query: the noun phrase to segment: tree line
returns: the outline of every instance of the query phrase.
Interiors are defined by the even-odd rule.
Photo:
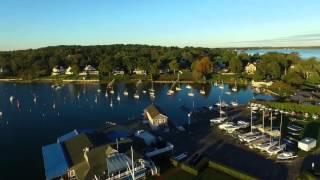
[[[11,76],[20,77],[26,79],[31,79],[50,75],[52,68],[58,65],[66,67],[71,66],[74,73],[78,73],[87,65],[91,65],[97,68],[102,76],[107,76],[114,70],[124,70],[128,73],[132,73],[133,70],[137,68],[147,71],[148,74],[157,75],[160,69],[170,69],[174,74],[179,70],[190,69],[196,79],[209,78],[211,74],[222,68],[226,68],[231,72],[239,74],[243,73],[245,65],[250,62],[256,62],[257,70],[255,74],[250,78],[257,80],[283,80],[291,84],[300,84],[308,80],[317,83],[319,79],[319,63],[313,58],[306,61],[302,60],[298,54],[269,53],[261,55],[258,54],[250,55],[246,53],[239,53],[233,49],[213,48],[186,47],[182,48],[176,47],[151,46],[145,45],[127,45],[118,44],[114,45],[84,46],[58,46],[35,49],[12,51],[6,51],[0,52],[0,68],[7,70],[1,76]]]

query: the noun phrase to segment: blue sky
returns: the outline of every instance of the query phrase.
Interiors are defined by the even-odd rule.
[[[191,0],[60,0],[0,0],[0,50],[35,48],[62,44],[66,45],[75,44],[81,45],[112,44],[118,43],[129,44],[142,44],[174,46],[232,47],[237,46],[285,46],[320,45],[320,14],[319,10],[320,0]]]

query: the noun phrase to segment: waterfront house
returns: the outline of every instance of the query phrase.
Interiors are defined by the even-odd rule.
[[[93,75],[99,75],[99,71],[94,68],[93,66],[89,65],[88,65],[84,68],[83,72],[79,73],[80,76]]]
[[[256,63],[248,63],[245,67],[245,72],[248,74],[254,74],[256,71]]]
[[[65,73],[65,69],[61,66],[55,66],[52,70],[52,75],[51,73],[52,76],[61,75]]]
[[[142,75],[146,75],[146,71],[141,69],[136,68],[135,70],[134,68],[133,74]]]
[[[72,75],[73,74],[72,69],[72,67],[70,66],[66,69],[65,74],[68,75]]]
[[[124,70],[113,70],[113,75],[124,75],[125,74]]]
[[[298,142],[298,148],[304,151],[309,151],[314,148],[316,147],[316,139],[311,138],[307,137],[303,139]]]
[[[151,127],[151,128],[155,128],[155,129],[159,127],[160,126],[166,126],[168,123],[168,117],[161,113],[160,112],[157,107],[153,104],[151,104],[146,108],[144,109],[144,113],[147,118],[149,123]]]
[[[132,149],[128,149],[126,142],[120,141],[116,143],[100,143],[106,137],[105,134],[90,130],[75,130],[67,134],[58,138],[56,143],[42,147],[42,151],[45,169],[46,179],[73,179],[78,180],[101,179],[105,180],[124,179],[131,179],[132,171],[128,169],[134,167],[134,173],[135,179],[144,179],[150,171],[153,176],[157,171],[152,161],[148,161],[141,158],[142,156]]]
[[[7,68],[3,67],[0,67],[0,74],[5,74],[9,72]]]

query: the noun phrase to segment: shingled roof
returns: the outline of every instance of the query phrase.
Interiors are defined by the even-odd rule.
[[[157,108],[154,104],[149,105],[147,108],[144,109],[145,113],[149,113],[149,115],[153,118],[160,114],[161,114]]]

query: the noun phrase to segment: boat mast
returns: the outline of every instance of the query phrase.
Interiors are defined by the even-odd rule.
[[[265,116],[265,113],[263,109],[262,119],[263,121],[263,125],[262,123],[263,127],[263,134],[265,131],[265,123],[264,125],[265,121],[264,123]]]
[[[270,121],[271,125],[270,132],[270,146],[272,142],[272,135],[271,137],[272,133],[272,110],[271,112]]]
[[[279,143],[279,147],[280,149],[281,139],[282,125],[282,113],[279,114],[281,114],[280,123],[280,130]]]
[[[252,126],[253,122],[252,113],[252,105],[250,103],[250,118],[251,130],[251,134],[253,129]]]

